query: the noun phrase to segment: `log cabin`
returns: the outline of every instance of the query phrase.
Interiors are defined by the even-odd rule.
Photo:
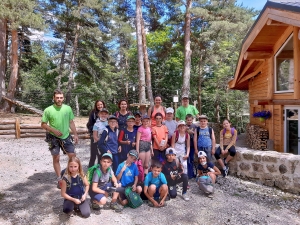
[[[267,2],[251,28],[243,40],[233,80],[229,81],[230,89],[244,90],[248,91],[249,95],[250,115],[250,124],[258,125],[265,129],[269,132],[269,144],[268,148],[276,151],[296,154],[300,154],[300,122],[299,118],[300,106],[300,0],[272,0]],[[252,116],[254,112],[270,111],[272,115],[269,119],[262,121]]]

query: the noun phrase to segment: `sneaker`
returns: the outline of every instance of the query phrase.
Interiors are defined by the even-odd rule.
[[[93,202],[92,205],[92,209],[98,211],[100,210],[100,206],[97,204]]]
[[[186,195],[188,194],[182,194],[182,196],[183,200],[188,201],[190,200],[188,196]]]
[[[121,207],[117,202],[112,203],[111,201],[110,206],[110,208],[114,210],[116,211],[114,212],[121,212],[123,209],[122,205]]]
[[[223,158],[224,167],[225,166],[227,166],[226,159],[227,158]]]
[[[148,206],[150,207],[154,207],[154,205],[149,199],[148,201]]]
[[[213,198],[213,194],[208,194],[207,197],[209,198]]]
[[[223,169],[223,177],[224,177],[228,176],[229,168],[227,165],[224,171]]]

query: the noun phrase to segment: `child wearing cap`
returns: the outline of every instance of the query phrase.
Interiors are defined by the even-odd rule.
[[[216,181],[217,175],[221,174],[220,170],[211,162],[209,161],[208,160],[206,153],[203,151],[199,151],[198,154],[199,164],[197,170],[197,176],[196,181],[199,186],[200,190],[202,190],[207,196],[212,198],[213,197],[214,189],[214,185]]]
[[[188,178],[187,174],[183,173],[182,169],[182,165],[181,165],[176,157],[175,150],[174,148],[167,148],[166,151],[166,162],[164,163],[162,171],[166,178],[168,185],[169,194],[170,198],[176,198],[177,195],[176,184],[183,183],[182,198],[186,201],[190,200],[189,199],[188,195],[187,197]]]
[[[177,128],[177,122],[173,119],[174,115],[174,109],[170,107],[169,106],[166,110],[166,118],[165,122],[164,122],[166,126],[168,129],[168,146],[171,146],[172,136]]]
[[[144,167],[144,172],[145,176],[147,175],[148,171],[149,164],[151,157],[151,155],[153,155],[152,141],[151,132],[151,128],[149,127],[150,123],[150,118],[148,115],[144,115],[142,118],[142,126],[138,128],[136,142],[136,150],[137,150],[139,154],[139,158],[141,159],[143,167]]]
[[[100,207],[98,206],[103,206],[105,205],[107,201],[108,193],[109,188],[113,187],[118,187],[117,179],[116,178],[111,168],[112,162],[112,154],[108,153],[104,153],[101,158],[99,168],[97,168],[94,172],[92,180],[92,187],[89,192],[91,198],[92,204],[92,208],[99,211]],[[119,194],[118,192],[114,192],[112,196],[112,199],[110,204],[110,208],[116,210],[114,211],[119,212],[123,211],[121,206],[117,204],[117,201]]]
[[[144,193],[148,199],[149,201],[149,206],[154,207],[161,207],[165,206],[165,200],[167,196],[168,192],[168,190],[167,181],[165,176],[162,172],[162,164],[158,161],[153,161],[151,168],[151,172],[149,172],[145,178],[144,183]]]
[[[179,120],[177,126],[178,126],[177,131],[176,130],[172,137],[172,148],[174,148],[176,156],[180,162],[183,166],[183,171],[186,175],[187,173],[187,160],[190,153],[190,137],[186,130],[186,128],[185,121],[181,120]]]
[[[112,115],[108,117],[108,126],[104,129],[98,142],[98,146],[100,150],[101,154],[107,153],[111,153],[113,157],[112,159],[113,161],[112,167],[114,172],[116,171],[119,164],[118,147],[118,137],[119,131],[117,127],[118,119],[114,116]]]
[[[119,195],[120,201],[122,205],[127,205],[128,201],[125,195],[125,188],[130,186],[132,187],[132,191],[137,192],[139,195],[142,191],[142,187],[141,186],[137,186],[138,180],[138,176],[139,174],[137,166],[135,162],[138,158],[138,153],[137,151],[133,149],[128,152],[126,161],[123,162],[119,164],[116,174],[117,180],[121,182],[121,187],[119,191]]]
[[[121,130],[119,134],[118,141],[120,145],[119,149],[120,151],[119,158],[119,162],[122,162],[126,160],[128,152],[132,149],[135,149],[136,145],[136,141],[137,131],[133,128],[135,121],[135,120],[134,116],[131,116],[131,115],[127,117],[127,121],[126,122],[127,126],[125,129]]]

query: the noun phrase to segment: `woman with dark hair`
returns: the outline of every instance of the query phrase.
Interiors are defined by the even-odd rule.
[[[154,127],[156,125],[156,121],[155,116],[157,113],[161,113],[162,117],[162,123],[165,119],[166,115],[166,109],[165,107],[161,105],[162,101],[162,97],[160,96],[156,96],[154,99],[154,106],[149,107],[148,112],[148,116],[150,117],[151,121],[151,127]]]
[[[86,125],[90,134],[91,143],[90,146],[90,156],[89,167],[93,166],[97,156],[98,162],[99,164],[100,160],[100,155],[97,148],[97,143],[98,142],[94,143],[93,132],[93,127],[96,122],[99,113],[101,109],[106,108],[105,102],[101,100],[97,100],[94,105],[94,107],[91,111],[89,115],[89,119],[87,124]]]
[[[128,104],[127,100],[123,99],[119,101],[118,104],[119,111],[115,112],[116,113],[112,114],[118,118],[118,129],[120,130],[124,130],[127,126],[126,121],[128,116],[132,115],[132,114],[128,109]]]

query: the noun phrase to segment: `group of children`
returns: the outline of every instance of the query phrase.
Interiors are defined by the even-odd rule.
[[[224,128],[220,133],[220,146],[215,152],[215,136],[213,130],[208,127],[208,118],[203,115],[199,117],[200,127],[196,126],[193,122],[193,116],[188,114],[185,121],[177,121],[173,120],[174,109],[166,108],[166,117],[164,122],[162,113],[158,112],[155,115],[155,125],[151,124],[150,116],[139,113],[128,115],[122,129],[118,123],[118,117],[113,115],[109,116],[107,109],[103,108],[99,111],[98,118],[93,126],[93,141],[96,143],[101,156],[91,178],[84,177],[80,160],[75,157],[70,158],[62,180],[61,195],[65,198],[63,210],[66,214],[79,209],[83,217],[88,217],[91,213],[86,198],[89,193],[93,209],[110,208],[118,212],[122,211],[123,207],[129,203],[125,191],[128,187],[138,194],[143,194],[148,200],[149,206],[162,207],[166,205],[165,200],[177,197],[177,184],[182,183],[182,198],[186,201],[190,200],[187,194],[189,178],[195,178],[200,188],[208,197],[212,197],[216,177],[222,173],[212,162],[213,154],[222,168],[223,176],[227,176],[228,168],[227,164],[235,154],[235,142],[237,134],[236,130],[231,128],[229,120],[224,120],[223,124]],[[194,155],[198,157],[197,173],[194,174]],[[141,164],[143,176],[139,176],[141,172],[137,165],[138,159]],[[107,203],[107,197],[111,195],[111,202]],[[221,156],[227,156],[224,160]]]

